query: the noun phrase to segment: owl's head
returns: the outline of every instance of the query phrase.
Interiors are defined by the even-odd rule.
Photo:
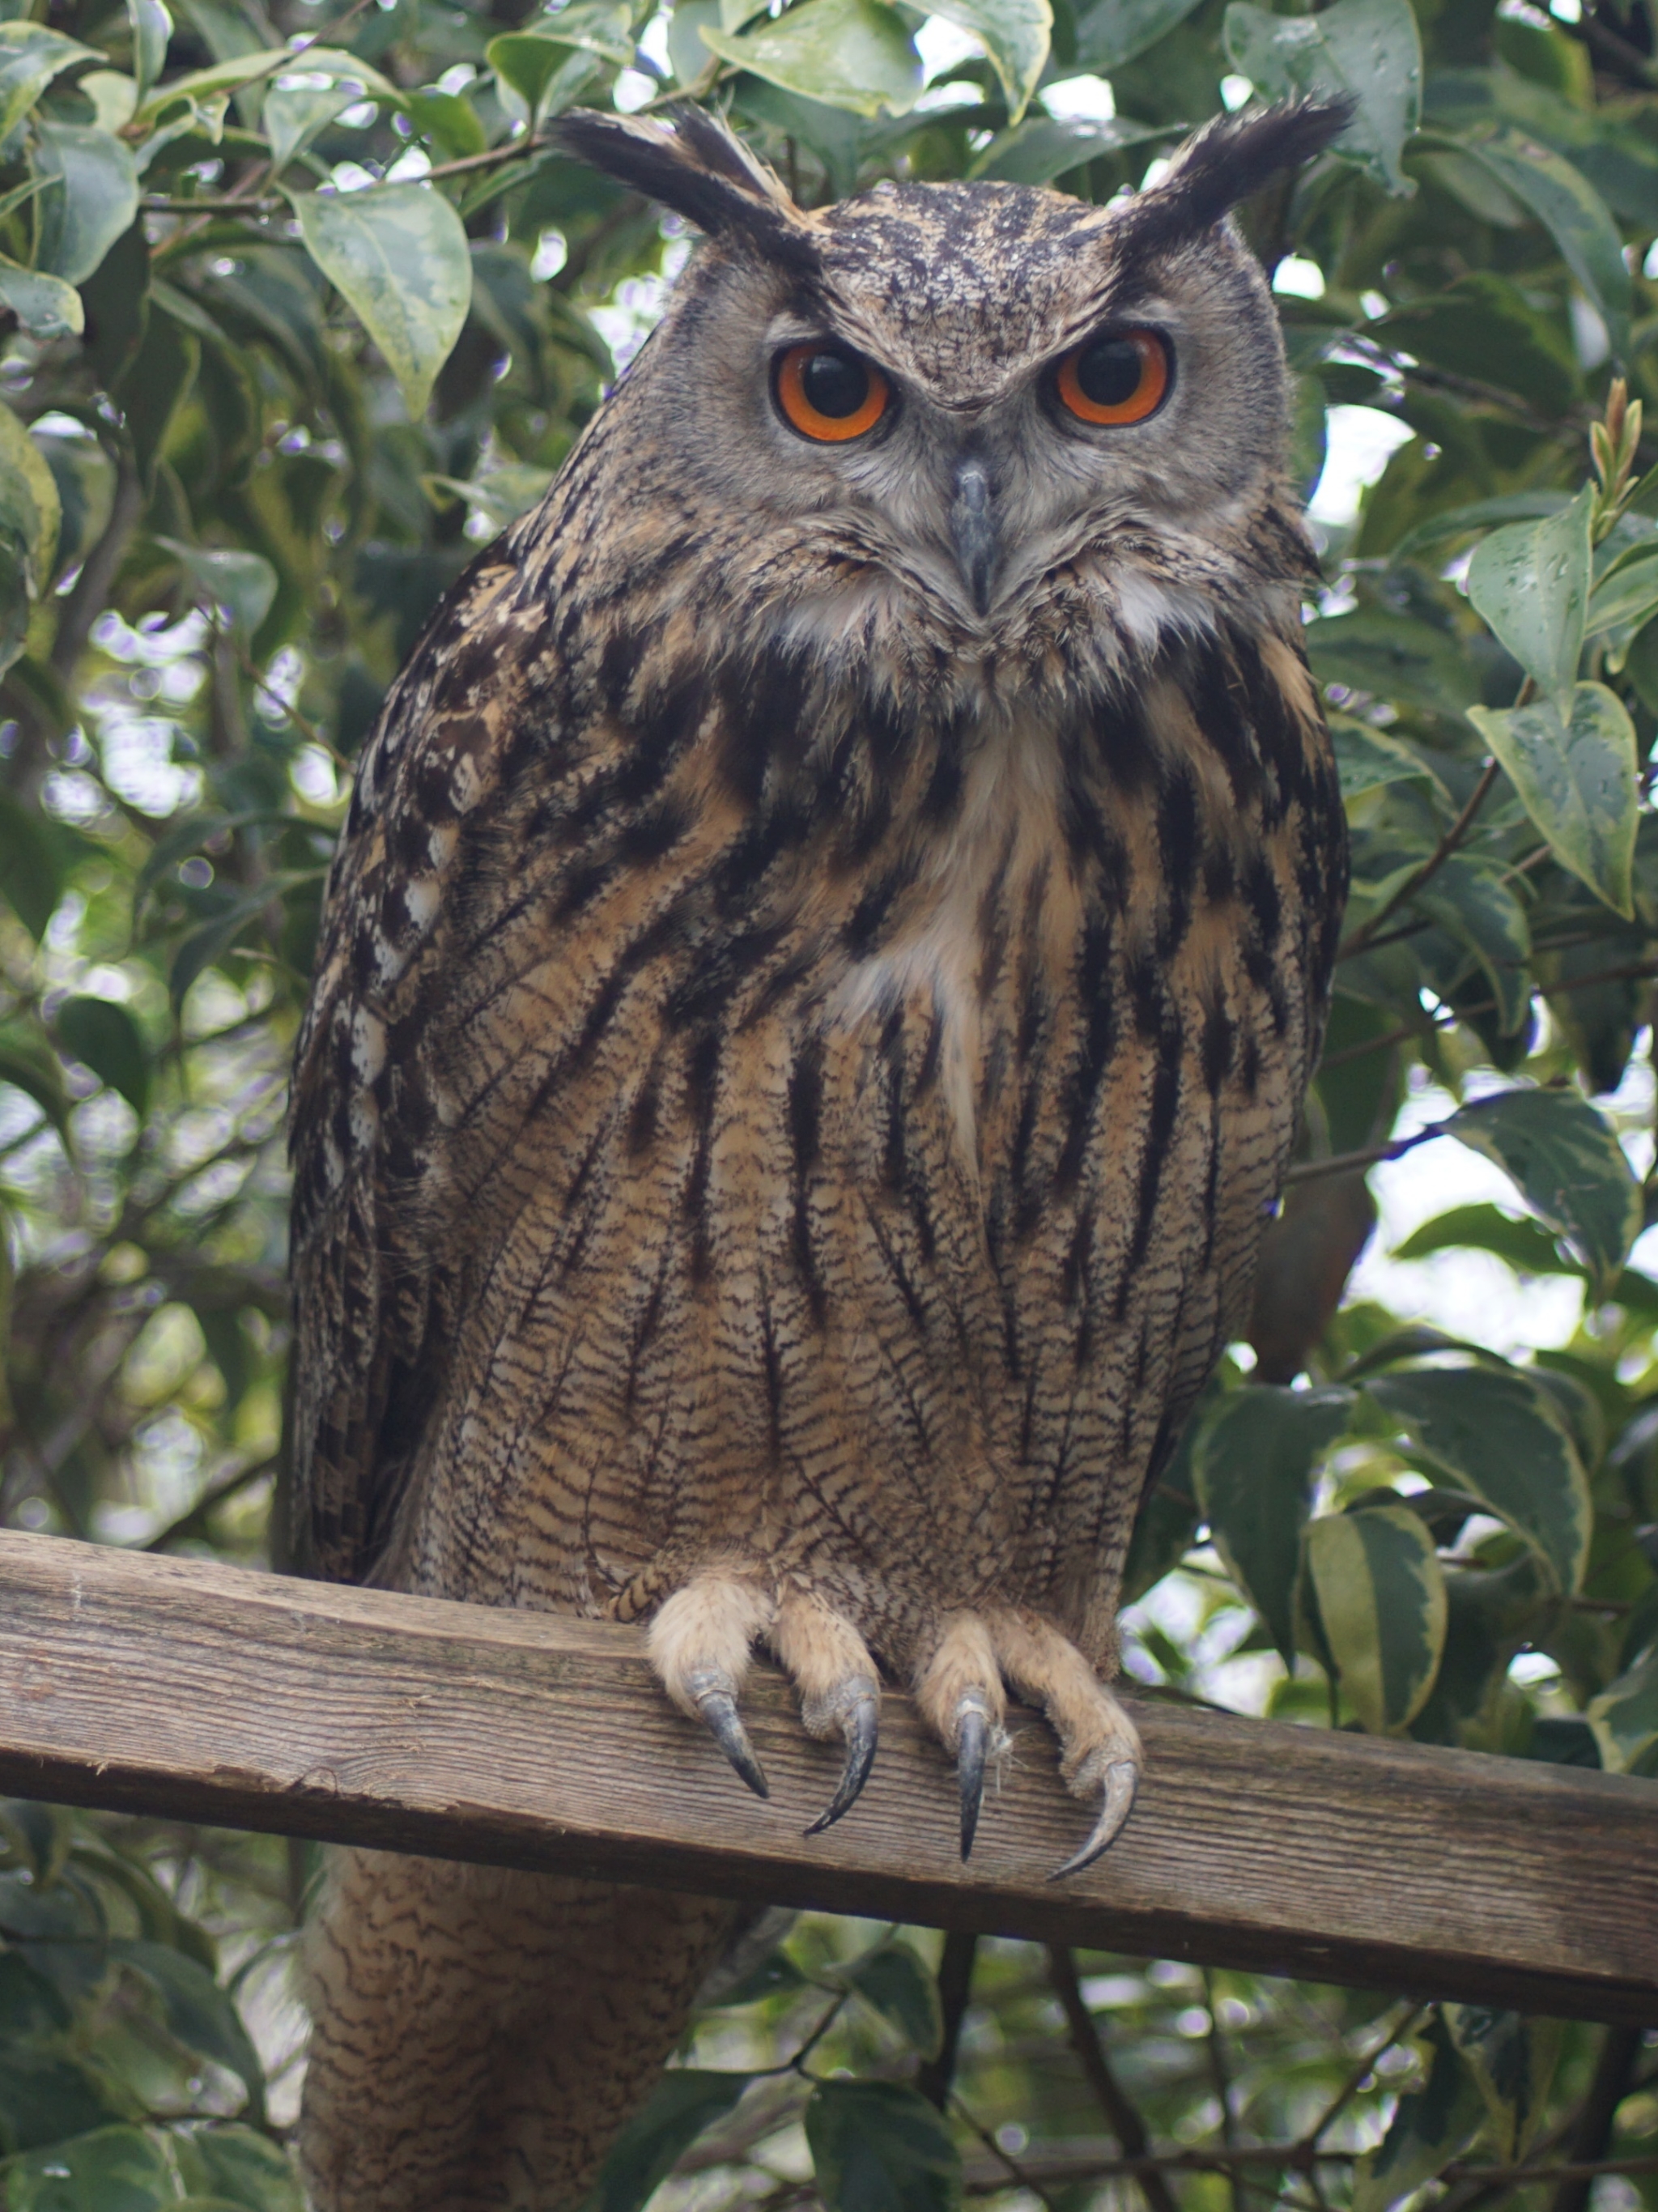
[[[1053,597],[1092,575],[1127,630],[1164,622],[1169,605],[1212,595],[1239,562],[1287,582],[1298,555],[1261,545],[1264,517],[1282,514],[1289,392],[1277,319],[1260,269],[1228,217],[1236,202],[1327,145],[1349,118],[1346,106],[1304,102],[1221,119],[1187,143],[1155,186],[1102,208],[1050,191],[1004,184],[880,185],[854,199],[807,213],[721,125],[694,108],[664,124],[592,113],[566,117],[560,134],[572,151],[676,210],[707,234],[663,323],[625,380],[627,411],[693,508],[738,514],[756,556],[783,544],[799,621],[822,623],[873,598],[921,610],[958,637],[1007,643],[1050,629]]]

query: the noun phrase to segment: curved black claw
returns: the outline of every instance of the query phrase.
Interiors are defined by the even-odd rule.
[[[879,1715],[878,1696],[874,1684],[859,1684],[838,1719],[847,1747],[841,1779],[829,1806],[803,1832],[809,1837],[820,1833],[843,1816],[857,1801],[872,1770],[878,1747]]]
[[[729,1679],[708,1680],[703,1686],[693,1676],[689,1687],[698,1711],[736,1772],[759,1798],[768,1798],[768,1784],[739,1716],[734,1693],[727,1685]]]
[[[1139,1766],[1131,1759],[1117,1759],[1105,1768],[1102,1806],[1097,1821],[1083,1848],[1049,1877],[1050,1881],[1059,1881],[1089,1866],[1104,1852],[1122,1828],[1133,1808],[1139,1781]]]
[[[988,1715],[981,1705],[964,1700],[959,1710],[960,1729],[957,1755],[957,1768],[960,1798],[960,1839],[962,1860],[967,1863],[973,1846],[983,1796],[991,1730]]]

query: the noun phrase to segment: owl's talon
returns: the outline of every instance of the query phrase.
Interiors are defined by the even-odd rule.
[[[1105,1765],[1103,1782],[1103,1802],[1095,1826],[1083,1848],[1053,1873],[1048,1879],[1055,1882],[1086,1868],[1103,1854],[1118,1835],[1132,1811],[1138,1787],[1139,1770],[1136,1761],[1120,1758]]]
[[[762,1800],[769,1798],[768,1784],[744,1726],[728,1678],[691,1676],[686,1685],[698,1713],[714,1736],[733,1769],[753,1792]]]
[[[992,1719],[984,1704],[971,1693],[963,1698],[958,1711],[957,1771],[960,1800],[960,1846],[962,1861],[966,1863],[970,1856],[982,1802],[992,1734]]]
[[[878,1747],[879,1716],[878,1692],[873,1680],[859,1680],[852,1685],[835,1701],[840,1709],[835,1715],[847,1744],[846,1755],[841,1778],[829,1806],[804,1832],[808,1838],[820,1833],[843,1816],[857,1801],[872,1770]]]

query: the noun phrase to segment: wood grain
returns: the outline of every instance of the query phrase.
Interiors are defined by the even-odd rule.
[[[881,1755],[862,1802],[847,1820],[810,1841],[800,1832],[833,1790],[836,1753],[805,1738],[780,1680],[762,1669],[746,1703],[750,1729],[773,1786],[768,1804],[749,1796],[706,1737],[667,1707],[633,1630],[277,1578],[207,1564],[0,1532],[0,1790],[45,1799],[742,1897],[1514,2006],[1537,2014],[1658,2023],[1658,1783],[1236,1718],[1144,1698],[1133,1703],[1149,1758],[1145,1786],[1127,1830],[1102,1863],[1059,1886],[1048,1877],[1083,1833],[1084,1812],[1059,1783],[1052,1743],[1034,1717],[1018,1716],[1015,1753],[967,1869],[957,1859],[954,1777],[902,1696],[884,1698]]]

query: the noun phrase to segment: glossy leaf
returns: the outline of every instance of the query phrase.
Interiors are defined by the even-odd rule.
[[[210,606],[227,610],[234,624],[249,638],[258,629],[270,607],[278,586],[278,578],[270,562],[258,553],[191,546],[171,538],[159,537],[156,541],[177,557],[199,598]]]
[[[1477,678],[1455,636],[1418,617],[1367,608],[1309,623],[1304,638],[1314,673],[1321,683],[1335,683],[1385,701],[1402,701],[1441,715],[1457,714],[1477,703],[1479,695]]]
[[[32,438],[10,408],[0,401],[0,532],[15,543],[20,551],[28,595],[35,599],[48,588],[53,576],[61,523],[61,504],[52,473]]]
[[[1192,1463],[1199,1504],[1225,1565],[1260,1613],[1287,1666],[1294,1663],[1297,1589],[1302,1570],[1302,1534],[1310,1516],[1317,1466],[1347,1426],[1353,1403],[1351,1391],[1330,1389],[1303,1391],[1259,1385],[1224,1394],[1199,1427]]]
[[[1422,2188],[1467,2148],[1480,2130],[1485,2110],[1479,2087],[1442,2024],[1436,2018],[1424,2039],[1430,2061],[1423,2087],[1401,2096],[1382,2143],[1359,2160],[1355,2174],[1351,2212],[1384,2212]]]
[[[1594,1521],[1588,1481],[1571,1441],[1534,1387],[1520,1375],[1473,1365],[1463,1369],[1424,1369],[1393,1374],[1370,1382],[1370,1395],[1406,1424],[1415,1443],[1410,1456],[1508,1524],[1531,1546],[1560,1590],[1570,1595],[1581,1589]]]
[[[1564,260],[1605,319],[1615,352],[1626,353],[1630,342],[1631,282],[1617,228],[1598,194],[1572,164],[1534,139],[1508,127],[1466,131],[1455,142],[1459,149],[1477,163],[1548,228]]]
[[[714,2121],[729,2112],[752,2079],[747,2073],[674,2069],[663,2075],[645,2107],[630,2120],[607,2157],[593,2196],[594,2212],[639,2212],[681,2155]]]
[[[173,30],[173,20],[162,0],[126,0],[132,35],[133,75],[140,100],[146,94],[162,74]]]
[[[432,387],[465,321],[471,290],[471,266],[465,234],[452,204],[428,186],[411,182],[346,194],[312,192],[295,197],[295,206],[306,247],[361,321],[398,380],[411,419],[422,416]]]
[[[104,131],[57,121],[38,125],[37,167],[41,174],[56,181],[43,195],[39,260],[44,270],[71,285],[82,283],[96,270],[113,242],[131,228],[137,210],[138,181],[132,153],[123,142]]]
[[[65,1053],[90,1069],[105,1084],[125,1098],[142,1119],[147,1109],[149,1091],[149,1066],[142,1034],[127,1007],[106,1000],[79,995],[67,998],[58,1008],[54,1024]]]
[[[920,2057],[935,2057],[943,2034],[936,1983],[907,1945],[888,1943],[857,1962],[839,1978],[876,2010]]]
[[[1350,715],[1333,712],[1328,718],[1330,734],[1344,799],[1351,800],[1370,791],[1399,781],[1418,781],[1435,788],[1443,788],[1430,765],[1407,744]]]
[[[1193,13],[1199,0],[1095,0],[1095,3],[1077,11],[1074,67],[1079,71],[1108,76],[1163,40]]]
[[[1615,1280],[1643,1224],[1640,1191],[1618,1139],[1603,1117],[1575,1091],[1518,1087],[1492,1095],[1459,1110],[1446,1125],[1448,1132],[1505,1169],[1533,1210],[1565,1240],[1589,1272],[1600,1294]]]
[[[1588,605],[1591,572],[1590,526],[1593,495],[1587,489],[1565,510],[1533,523],[1515,525],[1491,532],[1476,547],[1467,573],[1467,593],[1474,606],[1547,700],[1558,701],[1564,712],[1576,681]]]
[[[1586,1706],[1585,1714],[1600,1750],[1601,1765],[1611,1771],[1658,1774],[1658,1649],[1654,1650],[1611,1683]]]
[[[24,269],[0,255],[0,304],[12,310],[23,329],[42,341],[81,335],[86,323],[81,294],[71,285],[53,276]]]
[[[0,2171],[5,2187],[8,2212],[159,2212],[161,2207],[177,2208],[178,2193],[162,2151],[149,2136],[135,2127],[112,2127],[82,2135],[8,2162]]]
[[[1366,1730],[1376,1734],[1401,1734],[1431,1692],[1445,1640],[1446,1594],[1433,1542],[1418,1517],[1402,1505],[1382,1504],[1352,1512],[1327,1515],[1309,1523],[1306,1535],[1307,1562],[1322,1632],[1336,1665],[1344,1693]]]
[[[1461,854],[1454,854],[1412,896],[1411,904],[1434,921],[1478,961],[1496,1006],[1498,1029],[1504,1036],[1517,1033],[1529,1017],[1531,1000],[1527,969],[1532,949],[1526,910],[1503,876]]]
[[[97,62],[100,58],[96,51],[36,21],[0,21],[0,143],[8,138],[55,76],[79,62]]]
[[[942,2115],[913,2088],[890,2082],[827,2081],[817,2083],[805,2108],[805,2132],[813,2159],[816,2186],[828,2212],[957,2212],[962,2202],[961,2160]]]
[[[976,35],[982,42],[1006,95],[1011,122],[1019,123],[1048,63],[1054,20],[1049,0],[929,0],[930,12]]]
[[[1400,151],[1420,120],[1423,56],[1415,16],[1407,0],[1339,0],[1315,15],[1274,15],[1245,0],[1233,0],[1225,13],[1223,37],[1231,66],[1272,99],[1309,94],[1350,97],[1357,103],[1353,120],[1337,143],[1336,151],[1363,166],[1388,192],[1402,197],[1415,189],[1400,167]]]
[[[1617,629],[1640,627],[1658,610],[1658,543],[1649,542],[1626,550],[1596,581],[1589,604],[1586,629],[1590,635]]]
[[[1558,859],[1619,914],[1632,915],[1632,865],[1640,806],[1635,728],[1620,699],[1603,684],[1582,682],[1570,691],[1564,712],[1550,698],[1509,710],[1469,709],[1473,723],[1514,784],[1533,823]]]
[[[1485,2099],[1491,2124],[1488,2138],[1497,2160],[1508,2164],[1524,2159],[1537,2134],[1560,2049],[1561,2030],[1559,2022],[1531,2019],[1497,2007],[1445,2004],[1440,2008],[1447,2030]]]
[[[914,46],[896,11],[876,0],[807,0],[776,20],[762,21],[738,37],[704,27],[702,40],[721,59],[792,92],[871,118],[884,107],[894,113],[907,112],[921,89],[922,69]]]
[[[1042,185],[1101,155],[1168,135],[1164,131],[1117,117],[1096,122],[1034,116],[1011,130],[998,134],[976,156],[969,173],[972,179]]]

